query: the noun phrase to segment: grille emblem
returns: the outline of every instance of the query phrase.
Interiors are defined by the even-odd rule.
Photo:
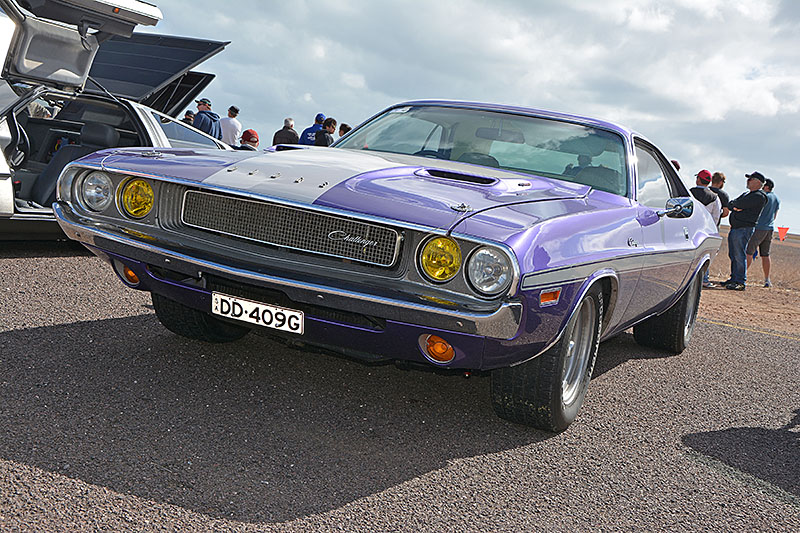
[[[336,241],[342,241],[361,245],[365,248],[369,246],[375,246],[379,243],[376,241],[367,239],[357,235],[352,235],[346,231],[336,230],[330,232],[327,236],[329,240]]]

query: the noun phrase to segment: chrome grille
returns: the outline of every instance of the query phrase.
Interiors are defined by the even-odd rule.
[[[392,266],[397,258],[399,246],[399,235],[396,230],[369,223],[271,203],[188,190],[184,197],[181,219],[185,225],[268,244],[383,266]]]

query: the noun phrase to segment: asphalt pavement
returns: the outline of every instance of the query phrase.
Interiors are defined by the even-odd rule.
[[[183,339],[165,330],[155,317],[148,294],[126,289],[102,261],[67,243],[0,243],[0,531],[128,530],[231,531],[800,531],[800,336],[745,330],[700,320],[690,347],[678,357],[639,347],[628,333],[602,344],[595,374],[579,418],[566,432],[555,435],[508,423],[495,417],[490,404],[488,378],[400,370],[392,365],[372,366],[323,354],[291,349],[269,338],[252,334],[232,344],[212,345]]]

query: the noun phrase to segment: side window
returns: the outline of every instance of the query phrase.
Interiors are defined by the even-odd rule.
[[[640,204],[658,209],[664,208],[667,201],[671,196],[668,184],[662,168],[655,157],[646,149],[637,145],[636,147],[638,183],[637,188],[637,199]]]
[[[185,125],[168,117],[153,113],[153,116],[160,125],[166,136],[169,140],[172,147],[177,148],[219,148],[219,145],[212,139],[196,131],[189,128]]]

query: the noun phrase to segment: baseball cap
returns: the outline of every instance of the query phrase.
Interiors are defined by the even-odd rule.
[[[204,104],[210,106],[211,106],[211,100],[207,98],[202,98],[200,99],[195,101],[196,104]]]
[[[195,115],[194,111],[190,110],[187,110],[184,115],[187,116],[195,116]]]
[[[236,114],[239,114],[240,111],[238,107],[234,105],[231,105],[228,110]]]
[[[711,173],[707,170],[704,169],[702,170],[696,174],[696,176],[702,183],[706,184],[711,182]]]
[[[246,129],[242,134],[240,139],[244,142],[258,142],[259,138],[257,132],[252,129]]]
[[[318,113],[315,118],[315,122],[323,122],[326,118],[326,116],[322,113]]]
[[[764,183],[766,179],[760,172],[755,171],[750,174],[745,174],[745,177],[750,178],[756,179],[763,183]]]

